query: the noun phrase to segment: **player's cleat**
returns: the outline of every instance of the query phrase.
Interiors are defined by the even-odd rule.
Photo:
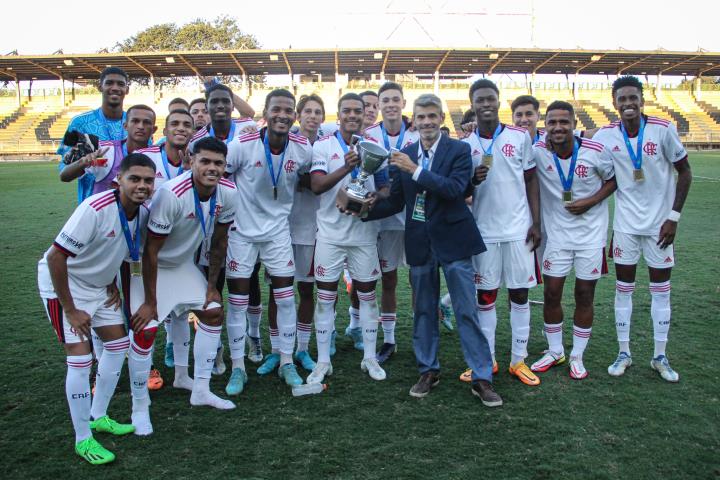
[[[266,375],[273,372],[278,368],[280,361],[280,355],[277,353],[271,353],[265,357],[264,362],[258,367],[257,372],[260,375]]]
[[[230,378],[226,386],[225,390],[228,395],[239,395],[243,390],[248,381],[248,377],[246,371],[240,368],[234,368],[232,370]]]
[[[468,368],[461,374],[459,378],[461,382],[471,383],[472,381],[472,369]],[[492,372],[493,375],[496,375],[498,373],[499,369],[498,365],[496,361],[493,361]]]
[[[224,346],[221,344],[217,351],[212,370],[212,375],[221,375],[225,373],[226,369],[226,365],[225,365],[223,356],[224,350]]]
[[[166,366],[169,368],[174,368],[175,364],[174,363],[174,358],[173,343],[171,342],[167,342],[165,348],[165,357],[164,361]]]
[[[520,361],[514,365],[510,365],[508,370],[510,374],[516,376],[520,381],[529,386],[536,386],[540,384],[540,380],[537,375],[535,375],[525,363],[524,361]]]
[[[625,372],[626,369],[632,365],[632,358],[628,353],[624,352],[620,352],[617,357],[614,363],[608,367],[608,374],[612,376],[617,377],[622,376]]]
[[[326,376],[331,376],[333,373],[333,368],[331,363],[317,362],[315,369],[312,372],[307,378],[306,381],[307,384],[318,384],[322,383]]]
[[[552,367],[564,363],[566,360],[564,353],[560,354],[554,352],[550,350],[545,350],[542,357],[531,365],[530,370],[534,372],[544,373]]]
[[[82,458],[91,464],[98,465],[109,463],[115,460],[115,455],[100,445],[92,436],[75,444],[75,452]]]
[[[134,434],[138,436],[147,436],[153,434],[153,429],[152,424],[150,418],[149,411],[139,411],[131,413],[131,420],[134,427]]]
[[[284,380],[286,384],[292,387],[302,385],[303,381],[297,372],[296,366],[292,363],[287,363],[278,368],[278,374],[280,378]]]
[[[336,352],[336,339],[337,333],[335,329],[331,334],[330,344],[330,348],[329,353],[330,357],[334,356]]]
[[[383,343],[383,344],[377,354],[376,357],[377,362],[382,365],[383,364],[390,359],[393,354],[397,351],[397,345],[393,343]]]
[[[248,358],[251,362],[256,363],[260,363],[263,359],[261,340],[259,337],[253,337],[247,334],[247,344],[249,353],[248,354]]]
[[[369,359],[363,359],[361,363],[361,370],[368,373],[370,377],[374,380],[380,381],[386,379],[386,373],[378,363],[376,359],[373,358]]]
[[[440,306],[440,314],[441,324],[449,331],[453,331],[454,329],[452,322],[452,318],[453,314],[452,308],[441,303]]]
[[[106,415],[95,420],[90,420],[90,428],[98,432],[104,432],[120,436],[129,434],[135,432],[135,427],[131,424],[122,424],[110,418],[110,417]]]
[[[345,334],[347,337],[351,338],[354,343],[354,348],[357,350],[364,351],[364,346],[362,334],[362,328],[360,327],[352,328],[348,326],[346,329]]]
[[[679,381],[679,374],[670,367],[668,359],[665,355],[660,355],[651,360],[651,367],[658,372],[663,379],[669,382],[675,383]]]
[[[204,391],[193,391],[190,398],[190,402],[192,406],[208,406],[223,410],[228,410],[235,409],[236,405],[232,401],[223,399],[217,396],[208,390]]]
[[[312,372],[316,365],[316,363],[311,357],[308,351],[299,351],[294,354],[294,360],[298,363],[307,371]]]
[[[160,390],[163,386],[164,382],[160,373],[157,369],[151,369],[149,375],[147,385],[149,390]]]
[[[581,380],[587,377],[588,373],[584,366],[581,358],[571,357],[569,364],[570,369],[569,374],[570,378],[577,380]]]

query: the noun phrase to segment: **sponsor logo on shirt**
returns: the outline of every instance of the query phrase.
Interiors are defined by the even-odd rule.
[[[648,155],[651,156],[655,156],[657,153],[657,144],[653,142],[649,141],[643,146],[643,152]]]
[[[157,230],[167,230],[171,227],[170,226],[169,224],[164,224],[156,222],[152,217],[149,221],[149,226],[153,227]]]
[[[502,153],[507,157],[513,157],[515,152],[515,146],[511,144],[507,143],[501,149]]]
[[[78,249],[84,248],[84,244],[75,239],[66,233],[62,231],[60,237],[63,242],[72,246]]]
[[[478,274],[480,273],[475,273],[474,276],[474,282],[477,286],[478,285],[482,283],[482,275]]]
[[[474,149],[472,153],[472,156],[481,155],[481,153],[478,149]]]
[[[223,206],[221,205],[216,205],[215,212],[214,216],[217,218],[220,214],[222,210]]]
[[[186,217],[188,219],[194,219],[196,218],[194,212],[190,212]]]
[[[552,165],[548,165],[546,168],[546,171],[550,172],[554,171],[554,167],[553,169]]]
[[[254,167],[259,168],[257,167],[262,168],[262,164],[258,159],[254,165]]]
[[[620,146],[615,145],[612,150],[614,152],[619,152],[621,151],[619,147]]]
[[[113,229],[105,236],[108,238],[115,238],[116,235],[114,229]]]
[[[159,171],[157,171],[155,177],[158,178],[164,178],[161,172]]]

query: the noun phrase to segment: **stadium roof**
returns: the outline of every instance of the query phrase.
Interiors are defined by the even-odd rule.
[[[366,76],[372,73],[430,75],[437,71],[442,75],[463,75],[501,73],[575,74],[698,75],[720,76],[720,52],[676,52],[670,51],[509,49],[495,48],[473,49],[468,48],[448,49],[392,49],[245,50],[74,54],[32,55],[0,55],[0,80],[56,80],[62,77],[68,80],[83,79],[96,79],[106,66],[120,66],[132,77],[170,77],[230,75],[243,75],[319,74],[331,76],[337,73],[353,76]]]

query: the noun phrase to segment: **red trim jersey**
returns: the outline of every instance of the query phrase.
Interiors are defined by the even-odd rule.
[[[129,255],[129,249],[121,226],[115,194],[116,190],[110,190],[90,196],[77,207],[43,257],[40,263],[46,263],[48,254],[54,247],[68,256],[67,265],[69,282],[72,294],[83,297],[83,289],[93,289],[106,287],[114,280],[124,259]],[[134,219],[128,221],[130,231],[134,233],[140,221],[138,233],[143,231],[148,220],[148,209],[141,205]]]
[[[602,248],[606,245],[608,225],[608,215],[607,198],[581,215],[574,215],[566,210],[562,197],[563,188],[552,153],[548,150],[544,141],[540,139],[533,148],[533,152],[540,189],[541,199],[541,212],[547,237],[547,249],[581,250]],[[609,154],[600,143],[575,137],[580,144],[571,190],[573,201],[592,196],[602,187],[603,183],[614,176],[613,164]],[[563,173],[567,178],[572,158],[558,158]]]
[[[148,222],[148,235],[167,237],[158,257],[158,265],[168,267],[178,266],[188,261],[193,261],[195,253],[202,242],[205,235],[196,212],[192,178],[192,172],[188,171],[164,184],[155,192]],[[237,189],[233,183],[226,179],[221,179],[216,189],[216,205],[211,224],[210,217],[210,199],[200,202],[208,236],[212,235],[213,223],[228,224],[234,221]]]
[[[231,119],[234,126],[232,129],[232,138],[225,139],[224,141],[228,146],[235,140],[244,135],[243,129],[250,126],[258,127],[252,118],[243,117],[245,118]],[[188,146],[188,151],[192,152],[194,144],[200,139],[211,136],[210,131],[212,127],[212,124],[208,124],[193,135]]]
[[[154,187],[156,192],[165,182],[177,177],[183,173],[182,165],[177,166],[173,165],[168,159],[168,168],[170,176],[168,179],[168,172],[166,172],[162,158],[162,152],[165,148],[165,144],[149,147],[138,150],[134,153],[142,153],[149,157],[155,165],[156,169],[155,182]]]
[[[238,236],[246,241],[255,242],[268,241],[276,238],[290,235],[289,218],[300,174],[309,171],[312,160],[312,148],[308,139],[301,135],[289,133],[287,145],[283,154],[271,154],[273,173],[277,180],[277,199],[274,195],[273,183],[266,157],[263,139],[267,132],[266,128],[260,131],[244,135],[229,146],[226,171],[238,187],[235,221]]]
[[[644,181],[638,182],[634,180],[633,171],[634,167],[625,143],[618,121],[602,128],[594,135],[593,140],[604,144],[608,150],[613,161],[618,188],[616,192],[615,208],[613,229],[624,233],[640,235],[658,235],[660,228],[667,218],[672,208],[675,195],[675,181],[673,164],[686,158],[687,152],[680,139],[676,127],[672,122],[657,117],[647,116],[642,149],[642,166]],[[637,136],[629,139],[632,148],[637,149]]]

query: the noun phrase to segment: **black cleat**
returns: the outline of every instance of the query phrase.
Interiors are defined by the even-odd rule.
[[[376,356],[378,363],[382,365],[383,364],[390,359],[390,358],[397,350],[396,344],[387,343],[383,343],[381,347]]]

